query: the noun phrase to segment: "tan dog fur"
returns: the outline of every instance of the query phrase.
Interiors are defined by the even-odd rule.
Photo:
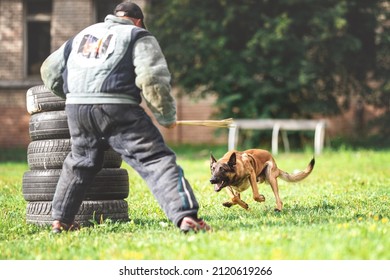
[[[276,202],[276,206],[275,211],[281,211],[283,206],[279,194],[277,178],[279,177],[288,182],[297,182],[303,180],[310,174],[314,167],[315,162],[314,157],[305,170],[294,174],[290,174],[278,168],[274,159],[269,151],[260,149],[251,149],[243,151],[228,151],[221,159],[217,160],[211,154],[210,161],[211,178],[210,182],[215,185],[214,191],[218,192],[225,187],[231,199],[227,202],[223,203],[224,206],[229,207],[237,204],[245,209],[249,208],[247,203],[240,199],[240,193],[251,187],[254,200],[258,202],[265,202],[265,196],[259,193],[257,183],[261,183],[265,181],[269,183],[275,196]]]

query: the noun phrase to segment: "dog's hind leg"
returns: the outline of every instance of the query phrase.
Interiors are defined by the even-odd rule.
[[[266,179],[267,181],[270,185],[272,189],[275,196],[276,202],[276,206],[275,211],[279,211],[278,212],[282,211],[283,205],[283,204],[280,198],[279,194],[277,178],[276,174],[273,171],[273,167],[272,165],[268,167],[266,171]]]

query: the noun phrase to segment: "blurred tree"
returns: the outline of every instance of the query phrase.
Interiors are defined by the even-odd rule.
[[[282,0],[278,1],[262,0],[152,0],[148,14],[148,27],[160,41],[174,78],[174,83],[189,92],[199,92],[204,95],[212,92],[217,94],[221,117],[248,118],[286,118],[311,117],[315,114],[328,115],[338,114],[341,109],[349,107],[352,96],[360,96],[364,102],[370,102],[385,109],[388,117],[390,112],[389,51],[390,42],[388,13],[389,3],[383,0]]]

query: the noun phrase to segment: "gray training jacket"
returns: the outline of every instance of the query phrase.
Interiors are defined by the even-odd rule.
[[[165,58],[155,37],[146,30],[135,26],[131,20],[108,15],[104,22],[91,25],[66,42],[46,59],[41,67],[41,77],[46,87],[58,96],[66,99],[66,104],[140,104],[142,100],[141,93],[146,103],[158,122],[162,125],[168,125],[176,121],[176,104],[174,99],[171,95],[171,88],[170,84],[171,76]]]

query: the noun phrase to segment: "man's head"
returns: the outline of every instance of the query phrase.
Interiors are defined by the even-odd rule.
[[[135,23],[139,22],[141,27],[145,29],[146,29],[143,19],[144,19],[144,16],[142,11],[140,7],[136,4],[130,1],[126,1],[117,5],[115,9],[114,10],[114,15],[120,17],[128,17],[132,19]]]

